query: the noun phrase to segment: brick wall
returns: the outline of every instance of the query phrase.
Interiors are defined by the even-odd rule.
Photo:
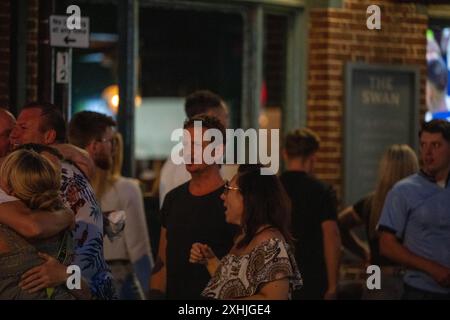
[[[38,0],[28,0],[27,25],[27,80],[26,91],[27,97],[26,101],[37,100],[38,94],[38,28],[39,24],[38,17],[39,17],[38,10]]]
[[[0,2],[0,107],[8,106],[9,102],[9,81],[10,49],[10,0],[4,0]]]
[[[9,107],[10,101],[10,77],[11,33],[11,4],[10,0],[2,0],[0,3],[0,107]],[[27,38],[23,40],[27,42],[27,65],[26,70],[27,74],[26,97],[26,101],[37,100],[38,87],[37,89],[38,64],[38,0],[29,0],[27,10]]]
[[[343,172],[341,166],[343,154],[342,146],[343,138],[343,132],[341,125],[344,103],[344,66],[346,61],[358,61],[372,63],[419,65],[421,83],[420,102],[423,113],[425,107],[426,47],[426,38],[425,34],[428,21],[426,15],[417,14],[416,4],[400,4],[385,0],[378,1],[372,0],[344,0],[341,8],[319,8],[311,9],[309,31],[310,39],[309,58],[308,101],[308,116],[307,125],[318,133],[322,140],[322,147],[318,156],[317,171],[318,177],[332,184],[336,188],[340,200],[342,195]],[[381,30],[368,30],[366,26],[366,8],[373,3],[379,5],[381,10]]]

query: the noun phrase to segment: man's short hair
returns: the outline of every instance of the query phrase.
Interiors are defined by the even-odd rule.
[[[201,114],[194,116],[186,120],[184,124],[184,129],[194,127],[195,122],[201,122],[202,128],[207,129],[217,129],[221,132],[223,140],[223,143],[225,146],[226,142],[226,130],[224,126],[220,121],[220,120],[215,117],[204,114]]]
[[[420,131],[419,132],[419,138],[420,138],[423,132],[434,133],[441,133],[443,137],[446,141],[450,143],[450,122],[440,119],[436,119],[431,121],[423,123]]]
[[[94,140],[101,139],[108,127],[112,127],[116,126],[116,122],[109,116],[100,113],[89,111],[81,111],[83,112],[76,113],[71,120],[69,126],[69,142],[74,145],[84,149],[87,146]]]
[[[220,96],[210,91],[206,90],[200,90],[192,93],[186,97],[185,106],[185,112],[188,118],[201,114],[206,113],[211,109],[220,108],[223,106],[223,101]]]
[[[299,157],[304,158],[308,157],[314,153],[319,150],[320,144],[320,138],[315,132],[310,129],[306,128],[301,128],[288,133],[285,139],[285,149],[287,156],[292,158]]]
[[[34,101],[25,105],[21,110],[31,109],[35,108],[41,110],[41,116],[42,120],[39,129],[41,132],[45,132],[49,130],[54,130],[56,134],[55,143],[62,143],[66,142],[66,123],[62,114],[59,108],[55,105],[51,103],[47,102],[38,101]]]

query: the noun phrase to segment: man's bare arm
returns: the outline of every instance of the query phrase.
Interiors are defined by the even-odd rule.
[[[322,223],[322,224],[324,255],[327,272],[328,280],[328,287],[324,299],[335,299],[336,295],[339,273],[341,250],[341,241],[338,227],[336,221],[328,220]]]
[[[166,269],[166,254],[167,238],[166,240],[167,229],[163,227],[161,229],[159,247],[158,253],[157,260],[154,267],[152,271],[152,275],[150,281],[150,291],[149,293],[150,299],[161,299],[165,298],[167,278]]]
[[[10,227],[25,238],[47,238],[55,235],[74,224],[74,215],[70,210],[66,209],[52,212],[39,210],[33,211],[28,208],[22,201],[13,201],[0,204],[0,223]]]
[[[386,231],[381,231],[379,243],[381,255],[385,256],[394,261],[409,268],[420,270],[430,275],[438,283],[444,287],[450,287],[450,269],[431,260],[418,256],[412,252],[402,244],[399,241],[394,234]]]
[[[370,262],[370,252],[367,246],[359,237],[355,235],[352,229],[356,227],[364,224],[355,211],[353,206],[349,206],[338,214],[338,224],[340,231],[341,240],[344,247],[354,254],[361,258],[366,262]]]
[[[67,267],[53,257],[43,253],[39,253],[39,256],[46,262],[29,270],[22,275],[19,285],[22,289],[30,293],[37,292],[46,288],[50,288],[62,285],[67,287],[67,282],[69,275],[67,272]],[[75,298],[85,300],[93,299],[92,297],[89,286],[87,281],[82,276],[81,281],[81,289],[73,289],[69,291]]]
[[[84,173],[89,180],[91,180],[95,174],[95,165],[93,161],[89,155],[87,151],[70,144],[57,144],[52,146],[57,149],[64,157],[65,159],[75,163],[78,168]]]

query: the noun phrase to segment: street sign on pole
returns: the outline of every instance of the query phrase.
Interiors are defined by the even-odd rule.
[[[67,20],[68,16],[61,15],[50,15],[50,45],[56,47],[89,48],[89,17],[81,17],[80,29],[76,29],[70,30],[67,26]]]
[[[69,83],[70,75],[71,64],[69,59],[70,57],[69,52],[57,52],[56,59],[56,83],[67,84]]]

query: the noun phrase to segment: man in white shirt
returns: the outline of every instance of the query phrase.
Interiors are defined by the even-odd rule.
[[[188,119],[196,115],[205,114],[215,117],[227,128],[228,124],[228,110],[227,106],[221,97],[211,91],[205,90],[200,90],[192,93],[186,97],[185,106],[185,112]],[[184,164],[177,165],[173,163],[172,159],[169,157],[162,167],[159,188],[160,207],[162,207],[164,199],[167,193],[177,187],[190,180],[191,176],[186,169]],[[222,177],[226,180],[231,180],[231,179],[237,171],[237,166],[231,165],[222,165],[220,172]]]

